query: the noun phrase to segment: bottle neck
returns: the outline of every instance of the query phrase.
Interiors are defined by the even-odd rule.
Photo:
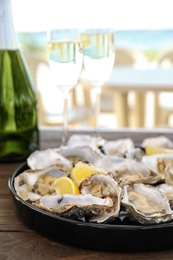
[[[11,4],[11,0],[0,0],[0,49],[9,50],[14,50],[18,49],[17,39],[16,34],[14,28],[13,21]]]

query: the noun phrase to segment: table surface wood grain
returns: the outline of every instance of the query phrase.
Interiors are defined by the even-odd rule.
[[[20,163],[8,163],[2,164],[1,162],[0,167],[0,259],[3,260],[28,260],[42,260],[47,259],[52,260],[59,259],[63,260],[72,259],[78,260],[93,259],[117,260],[124,259],[128,260],[132,259],[134,260],[147,259],[166,259],[164,260],[173,259],[173,247],[171,250],[148,252],[133,252],[128,253],[122,252],[111,252],[97,251],[74,247],[51,240],[26,227],[18,218],[15,213],[12,202],[8,186],[8,180]],[[135,142],[139,143],[144,137],[151,136],[156,136],[163,134],[173,139],[173,134],[171,129],[166,130],[162,129],[149,131],[144,129],[139,131],[126,130],[111,132],[113,131],[106,131],[101,134],[108,139],[114,139],[118,138],[131,137]],[[55,147],[60,141],[61,131],[54,129],[52,130],[42,130],[40,134],[40,148],[43,149],[50,147]],[[70,134],[76,133],[75,131],[71,131]],[[82,132],[86,134],[91,132]]]

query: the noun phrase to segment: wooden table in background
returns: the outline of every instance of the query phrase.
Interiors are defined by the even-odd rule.
[[[69,259],[74,260],[103,259],[111,260],[132,260],[148,259],[166,260],[173,259],[173,246],[171,250],[152,252],[136,252],[132,253],[114,252],[106,252],[90,250],[74,247],[68,245],[53,241],[43,236],[28,228],[19,220],[15,214],[8,187],[8,180],[14,171],[21,163],[13,163],[11,164],[8,163],[4,164],[0,164],[0,260],[45,260],[58,260],[56,259],[65,260]],[[111,132],[113,131],[102,132],[102,136],[108,139],[112,139],[128,137],[133,139],[137,143],[138,143],[147,136],[154,136],[163,134],[173,139],[173,135],[170,130],[160,129],[151,131],[149,130],[139,130],[134,132],[125,129],[121,131]],[[51,130],[41,130],[41,150],[50,147],[57,147],[60,141],[61,131],[56,129]],[[70,134],[77,133],[81,133],[74,131],[70,131]],[[84,133],[92,133],[89,131],[83,132]],[[74,238],[75,240],[75,233]]]

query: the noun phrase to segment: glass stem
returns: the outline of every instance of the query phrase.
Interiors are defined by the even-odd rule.
[[[63,115],[63,128],[62,141],[62,145],[66,145],[67,141],[68,125],[68,103],[69,95],[69,91],[65,91],[63,95],[64,95],[64,100]]]
[[[96,134],[98,134],[99,128],[99,122],[100,110],[101,94],[102,90],[100,86],[97,86],[95,89],[95,103],[96,101],[95,106],[95,130]]]

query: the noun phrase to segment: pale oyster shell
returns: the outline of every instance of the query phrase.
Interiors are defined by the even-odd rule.
[[[89,145],[80,146],[72,147],[62,147],[58,149],[58,152],[63,156],[67,158],[76,157],[80,158],[78,160],[89,162],[89,163],[94,164],[98,160],[104,157],[104,155],[100,150],[98,147],[93,144],[89,144]]]
[[[69,160],[65,158],[60,154],[55,150],[57,149],[49,149],[51,148],[44,150],[38,150],[32,153],[27,159],[27,163],[29,167],[33,170],[39,169],[38,170],[46,168],[54,164],[58,165],[65,170],[68,171],[71,169],[72,169],[72,164]]]
[[[92,145],[96,145],[94,146],[98,147],[102,146],[105,142],[106,140],[104,139],[100,136],[95,136],[80,134],[82,135],[77,134],[73,134],[75,135],[70,136],[68,141],[67,146],[73,148],[77,147],[81,147],[92,144]]]
[[[65,194],[63,195],[43,196],[40,200],[33,204],[40,208],[59,215],[62,216],[73,219],[79,219],[84,221],[87,220],[91,221],[90,220],[91,217],[103,214],[108,211],[109,211],[113,204],[111,199],[110,198],[106,198],[102,199],[103,198],[96,197],[90,194],[83,195],[83,194],[72,195],[70,194]]]
[[[159,148],[173,149],[173,143],[170,139],[165,136],[161,136],[163,135],[160,136],[147,138],[143,140],[143,142],[141,144],[142,147],[150,146],[161,147]]]
[[[81,182],[79,187],[82,194],[91,194],[98,197],[103,198],[111,198],[113,202],[113,206],[111,207],[110,211],[92,218],[91,221],[97,221],[98,223],[105,222],[115,219],[119,215],[121,199],[122,195],[122,190],[118,185],[116,181],[108,175],[97,173],[96,173],[87,178],[86,178]]]
[[[134,184],[133,186],[129,186],[129,185],[124,186],[124,193],[122,201],[122,204],[130,214],[133,220],[135,220],[143,224],[156,224],[164,222],[171,221],[173,217],[173,212],[171,208],[168,200],[166,196],[161,192],[154,187],[148,185],[142,184]]]
[[[134,142],[129,138],[124,138],[126,139],[121,139],[109,141],[107,141],[103,144],[102,149],[103,150],[105,154],[110,155],[114,155],[123,156],[130,152],[135,146],[134,147]]]
[[[143,148],[139,147],[136,147],[132,149],[127,152],[125,156],[127,159],[132,159],[137,161],[141,161],[143,156],[144,156],[145,152]]]

